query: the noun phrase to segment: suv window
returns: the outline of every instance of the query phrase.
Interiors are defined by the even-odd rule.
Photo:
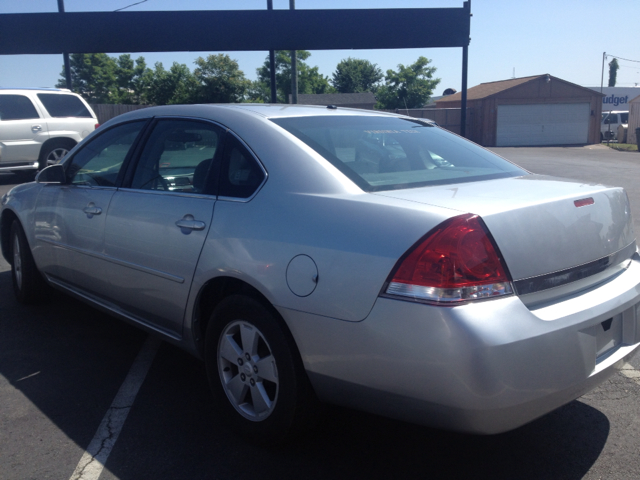
[[[525,171],[487,150],[429,123],[394,117],[355,116],[330,116],[277,118],[272,121],[299,138],[336,167],[364,191],[378,191],[477,181],[526,175]]]
[[[131,188],[147,190],[162,190],[176,192],[201,193],[213,193],[212,181],[207,182],[206,177],[212,178],[216,173],[209,174],[216,169],[213,161],[218,146],[221,129],[210,123],[188,120],[165,120],[159,120],[148,140],[134,173]]]
[[[614,124],[618,123],[618,114],[614,113],[605,113],[607,114],[603,114],[603,119],[602,123],[606,125],[610,124]]]
[[[146,120],[123,124],[108,130],[96,137],[88,143],[74,155],[67,169],[67,176],[69,183],[77,185],[100,186],[115,186],[120,169],[128,153],[146,122]]]
[[[39,114],[31,101],[28,97],[21,95],[15,95],[9,94],[7,95],[0,95],[0,121],[28,119],[35,119],[39,118]]]
[[[628,121],[629,113],[627,112],[620,114],[620,123],[624,124],[628,124]]]
[[[92,118],[92,115],[80,99],[74,95],[37,93],[37,95],[48,112],[51,117],[79,117]]]

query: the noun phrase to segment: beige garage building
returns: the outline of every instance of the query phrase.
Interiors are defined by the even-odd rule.
[[[530,146],[592,144],[600,142],[601,93],[546,74],[481,84],[467,90],[468,115],[471,119],[467,134],[468,138],[485,146]],[[460,108],[461,92],[436,100],[436,108]]]

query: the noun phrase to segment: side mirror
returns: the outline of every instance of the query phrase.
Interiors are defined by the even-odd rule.
[[[66,177],[63,165],[55,164],[47,167],[38,173],[35,179],[37,183],[50,184],[66,184]]]

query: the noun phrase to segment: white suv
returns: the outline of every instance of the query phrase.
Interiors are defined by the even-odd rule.
[[[82,139],[99,126],[96,116],[88,104],[80,96],[65,89],[28,88],[20,89],[0,88],[0,172],[7,171],[18,173],[34,172],[58,161]]]

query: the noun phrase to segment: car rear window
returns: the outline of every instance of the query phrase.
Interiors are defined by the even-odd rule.
[[[56,94],[43,94],[45,93],[37,95],[48,112],[51,117],[75,117],[92,118],[92,115],[80,99],[74,95]]]
[[[314,117],[275,118],[271,120],[303,141],[335,166],[366,192],[378,191],[477,181],[526,175],[526,171],[475,144],[431,124],[422,121],[391,117],[355,116],[320,116]]]

